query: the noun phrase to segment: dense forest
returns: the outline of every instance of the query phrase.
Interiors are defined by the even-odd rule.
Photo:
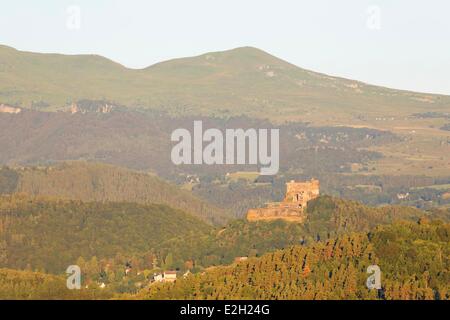
[[[138,293],[134,298],[145,299],[450,299],[450,224],[424,218],[417,222],[397,222],[391,225],[380,226],[367,233],[351,233],[323,241],[319,241],[307,246],[295,246],[227,266],[211,268],[205,272],[180,279],[174,284],[154,284]],[[374,264],[380,267],[382,275],[382,290],[370,290],[366,287],[367,267]]]
[[[107,290],[101,290],[98,288],[83,288],[80,290],[68,290],[66,286],[66,278],[64,277],[29,271],[22,271],[6,269],[0,269],[0,300],[51,300],[55,299],[60,300],[81,300],[104,299],[109,299],[114,295]]]
[[[115,258],[121,255],[126,255],[130,257],[137,253],[144,253],[175,237],[186,237],[192,234],[200,236],[209,232],[211,227],[197,218],[178,210],[162,205],[141,205],[132,203],[88,202],[34,198],[18,195],[0,197],[0,267],[35,270],[60,274],[70,265],[75,264],[80,257],[87,259]]]
[[[127,260],[135,261],[134,265],[142,269],[154,269],[154,260],[159,260],[159,267],[183,270],[189,269],[200,270],[206,267],[230,263],[238,256],[259,256],[267,252],[298,244],[304,245],[350,232],[367,231],[378,225],[387,224],[400,219],[414,221],[422,217],[438,217],[445,221],[450,220],[450,215],[448,211],[425,212],[414,208],[389,206],[378,208],[368,207],[356,202],[323,196],[310,202],[307,212],[307,218],[304,224],[294,224],[282,221],[262,222],[250,222],[243,220],[236,220],[223,227],[214,228],[190,215],[163,205],[142,205],[131,203],[109,202],[85,202],[16,195],[0,197],[0,266],[12,268],[36,270],[58,274],[80,257],[87,261],[95,257],[99,269],[107,264],[124,266]],[[109,261],[115,257],[117,261]]]
[[[436,233],[448,232],[448,228],[441,229],[442,224],[425,222],[432,219],[439,219],[447,223],[450,219],[450,210],[443,209],[426,212],[414,208],[389,206],[378,208],[368,207],[356,202],[323,196],[311,201],[307,210],[307,219],[304,224],[290,223],[282,221],[262,222],[248,222],[244,220],[236,220],[223,227],[213,227],[186,213],[163,205],[144,205],[122,202],[87,202],[18,195],[0,197],[0,268],[22,269],[25,273],[6,273],[15,275],[0,280],[0,287],[18,286],[13,296],[26,297],[27,286],[20,284],[30,278],[44,279],[33,272],[51,273],[60,278],[49,277],[43,282],[34,282],[38,288],[34,297],[44,297],[48,286],[56,288],[55,298],[58,294],[59,282],[68,266],[74,264],[80,266],[83,276],[83,283],[94,289],[103,284],[107,287],[99,295],[134,294],[152,285],[153,274],[166,270],[178,270],[180,275],[188,270],[197,275],[209,270],[222,270],[220,266],[232,264],[237,257],[262,258],[277,250],[287,250],[293,246],[308,251],[334,241],[344,241],[345,237],[358,236],[347,241],[361,241],[360,246],[374,247],[375,242],[382,253],[376,257],[387,259],[398,254],[388,255],[398,245],[383,247],[384,235],[389,233],[389,224],[400,220],[421,221],[420,225],[403,223],[398,225],[414,226],[414,235],[421,236],[422,228],[436,226]],[[332,266],[341,270],[347,262],[339,260]],[[420,258],[420,252],[416,254],[408,247],[408,253]],[[403,239],[395,237],[399,245],[404,246]],[[233,292],[231,297],[242,298],[247,296],[240,296]],[[433,249],[434,243],[424,243]],[[355,294],[359,297],[364,297],[361,292]],[[374,229],[381,225],[386,225],[380,229]],[[97,294],[93,291],[84,294]],[[282,295],[275,298],[287,297]]]
[[[17,193],[22,193],[32,196],[51,196],[66,199],[88,201],[122,201],[146,204],[160,203],[191,213],[209,222],[216,223],[224,223],[227,219],[227,212],[206,202],[201,200],[190,193],[160,179],[156,176],[145,172],[140,172],[105,164],[80,161],[75,161],[58,164],[54,166],[37,168],[33,167],[13,170],[7,167],[0,169],[0,194]]]
[[[306,245],[317,241],[330,239],[336,236],[353,232],[369,231],[378,225],[388,224],[400,220],[416,221],[422,218],[437,218],[443,221],[450,221],[450,210],[427,212],[410,207],[388,206],[376,208],[366,206],[354,201],[345,200],[323,196],[309,202],[307,210],[307,218],[304,224],[295,224],[280,220],[269,222],[262,221],[258,222],[250,222],[243,220],[236,220],[221,228],[202,237],[180,237],[174,238],[159,246],[157,252],[161,258],[169,254],[173,257],[174,266],[185,270],[184,261],[192,261],[196,268],[202,268],[232,263],[235,257],[246,256],[259,256],[267,252],[297,244]]]

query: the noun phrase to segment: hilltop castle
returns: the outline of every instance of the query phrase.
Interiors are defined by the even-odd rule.
[[[302,223],[306,217],[306,215],[304,211],[307,206],[308,201],[317,198],[319,195],[319,180],[311,179],[310,181],[300,182],[291,181],[286,184],[287,188],[285,197],[282,202],[278,202],[268,203],[265,208],[257,208],[248,210],[247,215],[247,220],[252,221],[281,219],[293,222],[298,222]]]

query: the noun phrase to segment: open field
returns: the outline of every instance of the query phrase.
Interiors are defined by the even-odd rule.
[[[402,137],[404,141],[371,148],[369,150],[382,152],[385,157],[368,165],[375,168],[371,173],[376,174],[412,174],[432,176],[444,176],[450,174],[450,136],[449,132],[437,129],[440,121],[430,121],[410,120],[409,123],[394,123],[391,128],[380,126],[379,129],[387,129],[397,134]]]
[[[245,180],[249,182],[255,182],[255,181],[259,176],[260,175],[259,172],[243,171],[240,171],[236,172],[230,173],[226,175],[228,180],[234,182],[235,182],[241,179]]]
[[[432,189],[441,190],[450,190],[450,184],[443,184],[441,185],[434,185],[422,187],[413,188],[413,189],[420,190],[428,188]]]

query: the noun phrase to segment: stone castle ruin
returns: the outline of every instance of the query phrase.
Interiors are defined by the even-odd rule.
[[[248,210],[247,215],[247,220],[252,221],[282,219],[288,221],[301,223],[305,220],[306,216],[305,210],[309,201],[318,197],[319,195],[319,180],[311,179],[310,181],[300,182],[291,181],[286,184],[287,188],[285,197],[282,202],[278,202],[268,203],[265,208],[257,208]]]

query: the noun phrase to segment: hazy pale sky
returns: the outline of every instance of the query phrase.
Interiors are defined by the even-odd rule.
[[[329,74],[396,88],[427,92],[450,94],[450,0],[312,0],[308,1],[292,0],[138,0],[0,0],[0,43],[22,50],[41,52],[54,52],[71,54],[84,53],[96,53],[133,68],[141,68],[163,60],[246,46],[257,47],[301,67]]]

